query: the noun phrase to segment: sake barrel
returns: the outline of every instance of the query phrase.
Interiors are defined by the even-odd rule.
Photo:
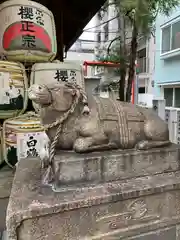
[[[81,65],[75,61],[70,61],[66,60],[68,61],[62,62],[44,63],[38,63],[34,64],[31,71],[30,80],[30,84],[45,84],[63,82],[71,82],[76,83],[84,89],[85,88],[84,83],[83,69]],[[38,113],[38,110],[37,105],[33,103],[34,108]]]
[[[43,126],[41,125],[39,117],[34,113],[29,112],[25,114],[17,117],[5,120],[3,124],[3,132],[2,136],[3,142],[3,155],[4,159],[9,166],[12,167],[16,164],[19,158],[25,158],[29,156],[32,156],[37,157],[41,142],[40,137],[42,138],[42,134],[45,134]],[[17,146],[19,147],[17,152]]]
[[[8,60],[24,62],[44,62],[53,60],[57,52],[56,33],[54,19],[52,12],[50,11],[44,6],[34,1],[24,0],[9,0],[11,1],[6,1],[0,4],[0,14],[1,18],[0,25],[0,55],[5,55]]]
[[[20,63],[4,61],[0,61],[0,119],[4,119],[9,118],[16,116],[21,113],[23,113],[27,106],[28,102],[28,96],[27,92],[28,86],[28,82],[24,66]]]

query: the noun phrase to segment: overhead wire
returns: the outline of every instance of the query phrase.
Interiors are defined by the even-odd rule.
[[[82,31],[84,32],[87,33],[85,32],[90,33],[107,33],[104,31],[97,30],[95,31]],[[120,30],[119,29],[115,31],[108,31],[108,33],[116,33]]]
[[[85,31],[93,29],[103,25],[113,20],[118,18],[120,16],[115,16],[117,17],[114,17],[97,25],[89,28],[86,28],[82,31]]]
[[[85,39],[78,39],[84,43],[82,44],[88,44],[99,43],[103,43],[110,42],[114,40],[114,39],[113,37],[113,39],[105,41],[100,41],[100,42],[96,40],[89,40],[89,41]],[[126,40],[131,39],[131,37],[127,37],[129,38],[126,38]],[[120,38],[120,36],[118,37],[117,35],[115,38],[117,38],[117,41],[119,37]]]

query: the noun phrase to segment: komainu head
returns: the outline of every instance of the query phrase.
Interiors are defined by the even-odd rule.
[[[31,100],[36,104],[37,104],[39,108],[42,108],[50,106],[55,110],[60,111],[67,111],[71,106],[75,99],[77,100],[78,98],[77,104],[80,103],[84,104],[83,103],[87,102],[86,94],[83,91],[79,86],[73,84],[67,83],[55,83],[46,85],[42,84],[35,84],[30,87],[28,91],[28,95]]]

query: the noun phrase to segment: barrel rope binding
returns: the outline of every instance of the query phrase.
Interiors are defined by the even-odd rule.
[[[28,92],[27,94],[28,88],[28,78],[27,78],[23,64],[22,64],[18,62],[19,67],[18,65],[18,67],[22,70],[22,76],[24,80],[23,83],[24,81],[24,85],[23,87],[24,91],[23,106],[22,110],[18,111],[20,110],[14,110],[14,113],[12,113],[11,117],[14,117],[12,116],[17,117],[15,116],[23,114],[27,107],[28,103]],[[2,60],[2,61],[6,61],[7,60],[3,60],[5,57],[4,55],[4,58],[3,58],[2,54],[0,57],[0,62]],[[2,115],[1,113],[1,119],[8,118],[6,115]],[[11,68],[9,65],[9,72]],[[12,73],[13,75],[13,70],[11,71]]]
[[[16,117],[12,118],[10,118],[4,121],[3,126],[1,127],[3,135],[2,133],[2,138],[1,142],[2,140],[3,152],[3,157],[5,161],[8,165],[9,167],[14,168],[14,166],[10,164],[7,158],[7,150],[5,141],[6,137],[5,135],[6,125],[7,122],[13,120],[17,120],[23,117],[24,120],[28,119],[32,117],[37,117],[35,118],[40,117],[34,112],[28,112],[23,115],[20,115]]]

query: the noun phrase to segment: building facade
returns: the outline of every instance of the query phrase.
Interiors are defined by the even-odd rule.
[[[166,99],[166,106],[171,107],[180,108],[180,73],[179,75],[180,67],[180,6],[171,13],[169,17],[161,15],[157,17],[156,24],[156,44],[155,67],[156,65],[155,72],[155,96]]]
[[[85,61],[93,61],[94,59],[94,52],[95,44],[94,40],[90,40],[82,39],[79,38],[73,45],[67,53],[66,59],[68,60]]]
[[[79,38],[72,46],[67,53],[66,59],[68,60],[85,61],[92,61],[94,60],[94,56],[95,42],[95,29],[94,27],[96,23],[96,19],[94,16],[89,23],[88,23],[83,32]],[[90,27],[90,31],[85,29],[89,29]]]
[[[114,1],[110,0],[109,1],[109,7],[105,10],[107,11],[99,11],[95,16],[95,23],[96,21],[95,27],[96,25],[95,32],[95,43],[96,41],[95,50],[95,56],[96,60],[98,60],[100,56],[106,56],[107,54],[107,50],[108,46],[113,39],[117,37],[119,33],[118,29],[118,19],[116,18],[117,14],[117,10],[113,4],[111,3]]]
[[[121,33],[120,28],[121,30],[121,18],[116,18],[117,14],[118,14],[117,10],[115,6],[111,4],[112,0],[108,1],[110,3],[107,11],[103,12],[100,11],[96,16],[96,23],[97,27],[95,33],[95,40],[96,44],[95,51],[95,56],[97,60],[100,55],[107,54],[107,48],[109,44],[113,39],[118,37]],[[139,90],[139,94],[153,94],[154,80],[154,70],[155,48],[155,38],[152,36],[146,38],[142,36],[139,38],[138,45],[138,49],[137,60],[139,71],[138,82]],[[126,27],[125,31],[126,33],[126,41],[127,49],[131,39],[131,26]],[[105,22],[105,24],[101,23]]]
[[[153,94],[154,80],[154,74],[155,66],[154,62],[155,58],[155,39],[152,35],[148,38],[141,36],[138,41],[137,61],[139,75],[138,80],[139,94]]]

